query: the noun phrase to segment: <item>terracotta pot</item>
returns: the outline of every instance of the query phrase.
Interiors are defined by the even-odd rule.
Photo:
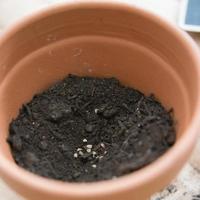
[[[6,32],[1,38],[0,43],[0,131],[0,173],[2,178],[15,190],[23,196],[29,199],[40,200],[48,199],[71,200],[144,200],[167,185],[177,174],[188,158],[197,139],[200,115],[200,60],[197,48],[189,36],[157,17],[142,10],[120,4],[102,3],[78,3],[63,5],[51,8],[46,11],[38,13],[19,23]],[[21,105],[31,99],[33,95],[63,77],[69,73],[94,76],[113,76],[119,78],[124,84],[135,87],[147,94],[154,93],[167,108],[174,107],[177,123],[177,130],[178,138],[176,144],[166,153],[156,161],[144,168],[138,171],[114,180],[82,184],[65,183],[40,177],[29,172],[17,166],[13,161],[6,139],[8,132],[8,125],[12,118],[16,116]]]

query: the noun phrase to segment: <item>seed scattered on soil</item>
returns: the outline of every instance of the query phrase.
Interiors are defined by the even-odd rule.
[[[89,153],[91,152],[91,149],[89,149],[85,150]]]
[[[87,145],[86,147],[90,149],[92,149],[92,145]]]
[[[81,151],[77,152],[79,153],[79,155],[83,156],[85,154]]]
[[[74,153],[74,157],[77,158],[78,158],[78,154],[76,153]]]
[[[106,144],[102,143],[100,144],[102,148],[105,148],[105,145]]]

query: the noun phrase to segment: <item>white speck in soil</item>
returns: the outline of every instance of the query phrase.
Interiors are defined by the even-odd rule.
[[[42,139],[45,140],[46,138],[45,134],[44,136],[43,134]]]
[[[91,153],[91,149],[88,148],[86,151],[89,153]]]
[[[92,149],[92,145],[88,145],[86,146],[88,149]]]
[[[99,110],[100,109],[94,109],[94,112],[97,114]]]
[[[82,155],[81,156],[85,154],[81,151],[77,152],[80,154],[78,155]]]
[[[74,158],[78,158],[78,154],[76,153],[74,153]]]
[[[86,143],[87,141],[87,139],[83,139],[83,142]]]
[[[92,167],[95,168],[97,167],[96,164],[93,164]]]
[[[103,143],[102,143],[99,145],[103,148],[105,148],[105,144]]]

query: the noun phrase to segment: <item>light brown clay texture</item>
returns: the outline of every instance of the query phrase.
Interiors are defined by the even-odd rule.
[[[174,178],[188,158],[195,143],[199,129],[200,109],[200,61],[197,48],[189,37],[184,33],[155,16],[138,9],[118,4],[104,3],[78,3],[58,6],[32,16],[8,30],[0,40],[0,132],[0,173],[3,179],[17,192],[31,200],[58,200],[143,200],[164,187]],[[141,90],[146,94],[154,93],[167,108],[174,107],[177,123],[177,129],[178,139],[173,148],[152,164],[138,171],[117,179],[103,182],[82,184],[74,184],[45,179],[30,173],[18,167],[13,161],[6,139],[8,132],[8,125],[12,118],[16,116],[21,105],[31,99],[34,94],[44,89],[51,84],[67,75],[69,73],[84,75],[109,77],[113,76],[119,79],[125,84]]]

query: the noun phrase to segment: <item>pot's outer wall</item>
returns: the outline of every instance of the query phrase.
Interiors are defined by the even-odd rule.
[[[167,185],[176,175],[188,158],[195,143],[198,127],[197,122],[200,115],[200,73],[198,52],[192,41],[184,34],[156,17],[138,9],[125,6],[106,3],[81,3],[77,4],[59,6],[36,15],[17,25],[3,36],[0,42],[0,84],[0,170],[0,174],[9,185],[26,198],[34,200],[41,200],[45,199],[52,200],[93,200],[144,200]],[[85,184],[69,184],[42,178],[25,171],[14,164],[6,139],[8,131],[8,125],[12,118],[15,117],[22,103],[27,102],[35,94],[54,82],[62,78],[69,73],[83,75],[117,77],[125,84],[136,88],[147,94],[154,93],[167,108],[173,107],[175,111],[175,116],[178,123],[177,127],[178,139],[176,145],[154,163],[136,172],[118,179],[104,182]]]

